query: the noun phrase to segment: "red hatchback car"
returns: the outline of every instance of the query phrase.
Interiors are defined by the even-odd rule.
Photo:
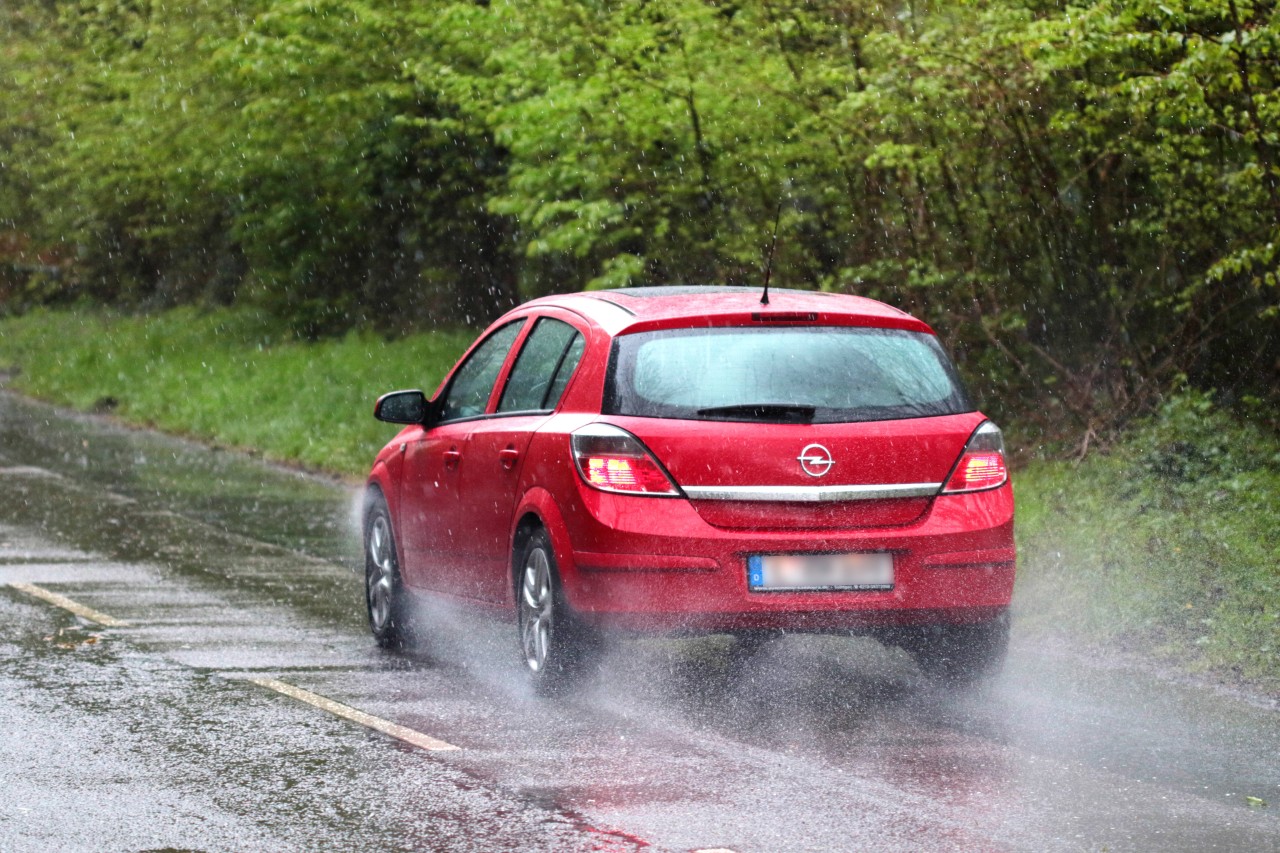
[[[862,297],[779,290],[764,302],[758,289],[659,286],[540,298],[512,310],[487,329],[429,399],[420,391],[394,392],[377,400],[376,418],[407,426],[378,455],[370,475],[364,520],[368,614],[373,635],[384,647],[402,644],[412,632],[411,600],[415,592],[515,612],[523,660],[537,687],[554,690],[581,669],[604,628],[669,633],[731,633],[742,654],[786,631],[866,633],[909,650],[924,671],[949,681],[968,681],[996,667],[1003,658],[1015,571],[1014,506],[1000,430],[972,405],[930,327],[904,312]]]

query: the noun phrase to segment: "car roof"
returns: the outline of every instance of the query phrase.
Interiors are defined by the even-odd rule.
[[[763,289],[758,287],[698,285],[684,285],[617,289],[548,296],[528,302],[520,308],[560,307],[577,313],[591,320],[613,335],[667,328],[769,324],[786,325],[842,325],[893,328],[933,333],[927,324],[898,309],[881,302],[863,297],[825,292],[774,288],[769,290],[769,303],[762,304]]]

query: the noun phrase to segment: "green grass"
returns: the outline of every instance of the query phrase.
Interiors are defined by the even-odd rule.
[[[1204,396],[1190,395],[1173,400],[1160,415],[1134,428],[1118,448],[1080,463],[1042,461],[1015,474],[1021,576],[1017,600],[1026,628],[1079,636],[1166,659],[1185,669],[1248,680],[1272,692],[1280,691],[1280,441],[1214,408]]]
[[[114,316],[88,312],[42,312],[0,320],[0,369],[16,372],[9,384],[15,390],[82,410],[108,411],[130,423],[150,426],[225,446],[255,450],[274,460],[295,463],[352,477],[366,473],[375,453],[397,430],[372,418],[372,404],[378,393],[415,386],[431,391],[475,335],[470,331],[449,330],[388,341],[365,331],[315,345],[289,341],[255,314],[244,311],[182,309],[149,317]]]
[[[1080,462],[1036,462],[1015,474],[1021,570],[1016,602],[1023,630],[1064,634],[1168,659],[1187,669],[1243,679],[1280,693],[1280,440],[1213,408],[1204,397],[1189,395],[1174,400],[1158,417],[1138,426],[1113,451]],[[388,342],[367,332],[313,345],[287,341],[252,312],[184,310],[143,318],[76,312],[37,313],[0,321],[0,369],[17,370],[10,385],[21,392],[84,410],[108,409],[124,420],[348,476],[363,476],[377,449],[394,435],[396,428],[373,420],[370,407],[378,392],[415,386],[431,391],[474,335],[468,330],[447,330]]]

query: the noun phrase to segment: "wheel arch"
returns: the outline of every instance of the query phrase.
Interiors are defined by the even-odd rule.
[[[362,518],[368,515],[368,514],[376,497],[386,501],[386,491],[381,481],[371,477],[365,487],[361,511]]]
[[[510,605],[515,606],[520,570],[520,555],[526,543],[537,529],[544,529],[551,541],[557,570],[564,589],[566,578],[576,577],[576,566],[573,561],[573,551],[563,516],[550,493],[542,488],[535,488],[526,493],[515,512],[511,535],[509,590],[511,594]],[[572,595],[567,588],[564,593],[572,605]]]
[[[379,460],[375,464],[370,473],[366,482],[361,510],[361,519],[362,525],[369,511],[374,494],[380,497],[387,506],[389,515],[394,523],[397,517],[397,504],[398,492],[390,471],[383,461]]]

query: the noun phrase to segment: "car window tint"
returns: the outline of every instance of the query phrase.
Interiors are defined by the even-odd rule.
[[[483,414],[491,391],[512,344],[517,336],[523,321],[518,321],[506,325],[496,331],[476,349],[454,375],[441,409],[441,421],[475,416]]]
[[[504,391],[498,408],[498,412],[533,411],[553,408],[560,394],[551,395],[552,386],[561,373],[575,339],[581,339],[576,330],[568,324],[551,318],[542,318],[537,323],[518,356]]]
[[[950,414],[972,410],[951,364],[932,335],[898,330],[837,327],[682,329],[622,336],[616,342],[606,401],[606,413],[688,419],[749,420],[770,416],[751,411],[752,407],[812,410],[812,423],[880,420]]]

